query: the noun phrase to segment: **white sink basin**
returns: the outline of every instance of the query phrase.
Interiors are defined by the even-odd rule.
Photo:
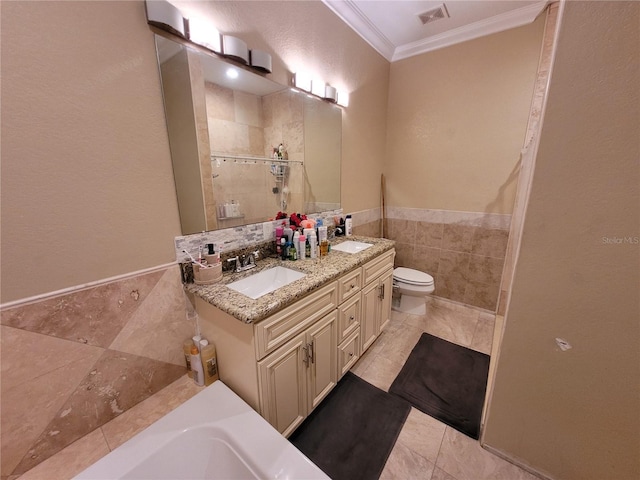
[[[374,245],[372,244],[355,241],[346,241],[331,247],[330,249],[352,254],[358,253]]]
[[[253,299],[257,299],[266,294],[274,291],[304,277],[305,274],[285,267],[277,266],[260,272],[243,279],[228,284],[227,287]]]

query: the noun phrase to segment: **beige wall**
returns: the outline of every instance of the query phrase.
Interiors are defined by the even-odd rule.
[[[173,237],[181,234],[152,32],[147,26],[143,2],[23,2],[2,2],[2,281],[1,302],[7,302],[174,261]],[[273,79],[285,83],[293,69],[303,67],[323,73],[325,81],[351,91],[351,106],[344,111],[343,174],[343,205],[348,211],[377,207],[379,200],[379,182],[384,152],[389,64],[320,2],[195,2],[184,5],[185,10],[204,9],[223,32],[240,35],[253,48],[265,49],[274,55]]]
[[[391,66],[387,144],[387,160],[384,167],[388,206],[496,213],[512,213],[519,156],[524,140],[544,27],[544,14],[532,24],[395,62]]]
[[[174,259],[173,238],[180,230],[153,37],[146,26],[144,4],[136,2],[2,2],[2,206],[2,283],[1,298],[4,302],[64,288],[169,262]]]
[[[639,227],[640,89],[640,2],[567,2],[563,13],[532,185],[524,224],[493,394],[483,440],[489,445],[557,479],[640,478],[640,370]],[[556,344],[556,338],[566,339],[574,348],[563,352]]]

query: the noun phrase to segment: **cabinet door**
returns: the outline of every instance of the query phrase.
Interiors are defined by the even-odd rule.
[[[393,270],[391,269],[381,276],[380,280],[381,294],[379,313],[379,325],[378,334],[386,327],[390,320],[391,311],[392,291],[393,285],[392,280],[393,274]]]
[[[361,352],[364,353],[370,345],[374,342],[378,335],[378,327],[379,323],[377,319],[380,301],[379,297],[379,286],[377,281],[373,281],[363,289],[362,294],[361,334]]]
[[[333,388],[337,383],[337,312],[333,311],[310,328],[307,332],[307,339],[309,351],[308,393],[309,403],[309,412],[311,412]]]
[[[294,338],[258,363],[262,416],[283,435],[287,436],[303,421],[307,414],[307,398],[306,394],[307,368],[305,364],[306,356],[306,334],[302,333]]]

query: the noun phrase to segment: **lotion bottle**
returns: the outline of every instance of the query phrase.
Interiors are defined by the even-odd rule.
[[[201,357],[197,346],[193,345],[191,348],[191,366],[192,368],[194,381],[197,385],[202,386],[204,385],[204,372]]]
[[[191,348],[194,344],[193,345],[193,340],[190,338],[183,342],[183,350],[185,358],[185,361],[189,378],[193,378],[194,374],[191,365]]]
[[[204,384],[207,386],[211,385],[213,382],[219,379],[219,375],[216,354],[216,349],[214,345],[205,340],[201,340],[201,357],[204,375]]]
[[[352,219],[351,215],[347,215],[345,221],[345,235],[348,236],[352,236]]]

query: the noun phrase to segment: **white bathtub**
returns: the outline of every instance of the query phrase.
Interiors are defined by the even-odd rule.
[[[282,436],[239,397],[220,381],[217,381],[79,474],[76,479],[96,480],[101,479],[152,479],[156,480],[197,479],[329,479],[324,473]]]

